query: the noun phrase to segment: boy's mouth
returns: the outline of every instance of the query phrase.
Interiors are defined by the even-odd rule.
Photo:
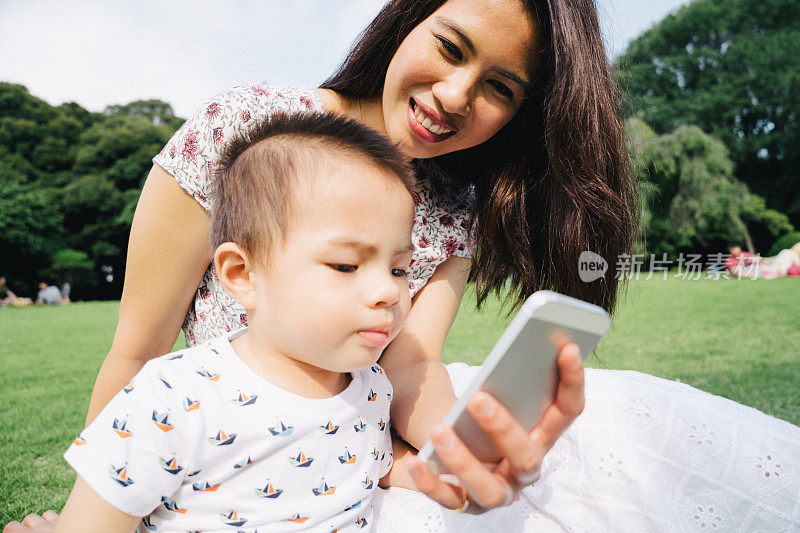
[[[379,326],[368,328],[370,329],[359,330],[358,333],[359,337],[370,345],[375,346],[384,346],[388,341],[391,328],[391,324],[384,324]]]

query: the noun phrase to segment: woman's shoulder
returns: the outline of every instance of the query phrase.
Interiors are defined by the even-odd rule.
[[[194,197],[205,209],[209,210],[208,191],[215,164],[223,150],[227,140],[247,130],[257,120],[284,114],[325,111],[322,102],[314,89],[307,87],[279,86],[257,84],[235,85],[218,94],[203,104],[194,115],[187,120],[152,160],[174,177],[182,188]]]

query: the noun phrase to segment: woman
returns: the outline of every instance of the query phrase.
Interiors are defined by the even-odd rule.
[[[316,91],[242,88],[220,95],[185,125],[158,157],[144,187],[132,229],[119,324],[111,351],[98,376],[89,413],[90,420],[149,358],[170,350],[185,315],[169,311],[188,308],[185,327],[189,343],[237,325],[237,305],[216,291],[213,271],[208,271],[207,226],[203,192],[217,142],[222,143],[237,116],[240,123],[255,113],[298,112],[304,107],[349,115],[386,134],[408,157],[418,160],[420,179],[414,267],[410,282],[415,301],[406,327],[381,358],[395,389],[392,418],[396,431],[417,448],[431,436],[468,492],[433,476],[398,444],[397,467],[407,464],[420,490],[447,508],[481,511],[509,504],[538,473],[544,456],[583,408],[583,371],[575,345],[564,346],[559,353],[560,380],[557,398],[530,434],[486,394],[471,398],[470,412],[494,438],[506,455],[497,467],[485,468],[448,430],[434,425],[455,400],[449,378],[440,362],[442,346],[468,279],[475,280],[480,303],[493,291],[510,292],[517,302],[544,286],[613,309],[618,281],[612,272],[591,284],[579,281],[578,256],[588,249],[608,259],[630,251],[635,225],[635,196],[629,173],[614,91],[591,0],[397,0],[388,4],[365,32],[338,73]],[[615,517],[636,515],[644,526],[669,528],[684,518],[667,516],[658,502],[635,500],[639,477],[647,479],[648,464],[638,463],[634,478],[624,479],[626,457],[639,459],[657,437],[618,415],[616,440],[609,440],[604,423],[620,413],[648,420],[656,407],[633,396],[635,411],[627,409],[620,385],[655,392],[658,386],[641,377],[599,375],[590,390],[611,390],[607,404],[588,404],[587,412],[559,443],[542,471],[547,482],[525,489],[521,502],[481,516],[445,515],[416,493],[389,490],[378,527],[402,531],[561,527],[636,529],[638,521],[611,527]],[[699,501],[690,512],[716,526],[720,507]],[[450,372],[456,387],[467,380],[469,372],[454,367]],[[582,474],[600,471],[598,485],[581,485]],[[626,496],[609,497],[608,484]],[[474,183],[474,200],[466,186]]]

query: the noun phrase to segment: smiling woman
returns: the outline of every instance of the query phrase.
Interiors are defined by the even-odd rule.
[[[616,93],[602,43],[593,0],[391,0],[367,28],[340,69],[318,89],[253,85],[234,87],[211,100],[190,118],[155,158],[134,218],[118,329],[92,395],[90,420],[150,357],[169,351],[182,323],[188,344],[200,344],[247,322],[243,307],[221,287],[207,247],[209,194],[226,141],[249,127],[252,119],[323,110],[355,119],[386,135],[415,165],[413,255],[407,274],[413,304],[405,326],[385,350],[380,361],[394,388],[391,424],[404,441],[395,440],[395,466],[383,483],[393,484],[408,473],[419,490],[449,510],[477,512],[508,506],[482,518],[442,515],[442,508],[417,493],[389,490],[377,520],[380,529],[403,531],[484,531],[488,529],[685,530],[710,511],[712,523],[739,524],[735,513],[744,509],[754,530],[800,525],[793,508],[799,475],[789,466],[780,486],[756,475],[760,456],[796,458],[800,431],[675,384],[640,375],[594,372],[587,388],[576,345],[560,346],[557,395],[535,428],[522,427],[490,395],[476,394],[469,402],[469,412],[493,440],[504,457],[478,458],[447,428],[437,425],[473,371],[441,365],[442,346],[468,280],[475,281],[479,304],[494,290],[517,303],[540,288],[552,289],[614,310],[620,281],[611,269],[590,283],[580,280],[579,257],[587,249],[612,262],[631,251],[639,201],[630,175]],[[432,475],[404,442],[418,448],[429,438],[459,480],[459,486]],[[587,409],[580,421],[571,427],[588,398]],[[526,488],[542,472],[543,480]],[[487,468],[484,459],[500,463]]]

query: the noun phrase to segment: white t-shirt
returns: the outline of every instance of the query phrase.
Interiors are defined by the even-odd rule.
[[[347,531],[370,527],[373,520],[370,499],[379,479],[389,471],[392,461],[389,415],[392,387],[379,365],[352,373],[352,381],[342,393],[326,399],[309,399],[286,391],[259,377],[241,361],[229,343],[242,331],[151,360],[80,435],[65,454],[65,459],[97,493],[122,512],[145,517],[138,531],[285,531],[290,530]]]

